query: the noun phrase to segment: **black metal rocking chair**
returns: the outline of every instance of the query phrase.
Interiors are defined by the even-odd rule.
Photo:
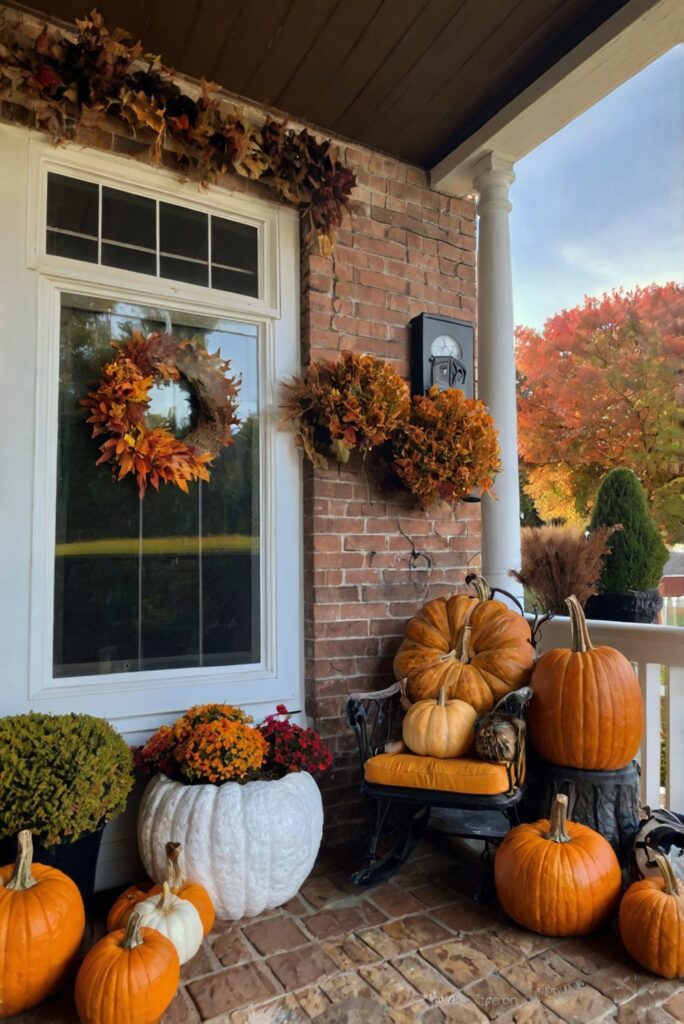
[[[482,859],[489,866],[490,847],[498,845],[513,825],[519,824],[518,807],[523,795],[525,751],[525,721],[531,690],[525,687],[506,695],[490,713],[509,717],[518,727],[515,757],[506,764],[508,790],[491,795],[439,791],[427,788],[411,788],[368,781],[364,775],[361,785],[361,794],[377,801],[375,821],[364,865],[351,876],[351,882],[362,887],[376,885],[392,876],[406,860],[428,826],[432,808],[448,809],[448,832],[440,828],[439,834],[485,842]],[[367,761],[384,750],[400,714],[400,683],[373,693],[353,693],[347,701],[347,720],[356,735],[364,774]],[[474,898],[485,903],[493,893],[492,871],[488,870],[482,886]],[[387,831],[388,819],[396,819],[391,830],[389,850],[380,856],[379,846]]]

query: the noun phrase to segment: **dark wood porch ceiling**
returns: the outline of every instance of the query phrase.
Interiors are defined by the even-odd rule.
[[[148,52],[161,53],[165,63],[192,77],[211,79],[230,91],[425,167],[431,167],[627,2],[623,0],[101,0],[97,5],[111,28],[118,24],[141,38]],[[89,0],[38,0],[29,6],[69,22],[83,15]]]

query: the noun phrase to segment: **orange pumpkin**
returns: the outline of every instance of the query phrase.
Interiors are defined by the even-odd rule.
[[[75,988],[75,1000],[80,1024],[151,1024],[159,1019],[174,998],[180,978],[180,965],[177,951],[170,940],[152,928],[139,928],[140,914],[132,912],[125,930],[119,929],[106,935],[88,952],[78,973]]]
[[[405,679],[405,694],[411,702],[437,697],[442,686],[448,700],[458,699],[469,703],[479,714],[489,711],[500,698],[528,683],[533,663],[530,627],[524,618],[501,602],[489,599],[491,592],[485,580],[479,577],[474,581],[478,596],[474,598],[462,595],[435,599],[426,603],[407,625],[405,637],[394,659],[394,671],[397,679]]]
[[[533,671],[531,684],[533,692],[528,718],[529,737],[539,756],[548,763],[588,770],[614,770],[626,767],[639,750],[643,728],[643,701],[639,683],[630,663],[619,651],[606,646],[594,648],[590,640],[586,622],[581,606],[575,597],[567,598],[572,630],[572,649],[553,649],[541,656]]]
[[[85,927],[85,913],[80,893],[73,881],[57,869],[39,864],[32,865],[32,835],[27,829],[19,833],[16,865],[0,868],[0,1018],[9,1017],[37,1005],[54,992],[65,979],[78,951]]]
[[[567,796],[560,794],[555,797],[550,819],[514,827],[505,838],[496,853],[494,866],[496,890],[501,904],[512,919],[524,927],[541,934],[557,936],[580,935],[594,930],[607,922],[617,902],[621,889],[621,873],[617,857],[607,840],[588,827],[567,820]]]
[[[622,940],[628,952],[641,965],[652,972],[669,979],[684,976],[684,886],[676,877],[669,859],[661,854],[656,854],[655,859],[662,877],[654,877],[635,882],[628,889],[621,903],[619,915],[619,927]]]
[[[167,864],[167,880],[173,894],[189,901],[195,906],[202,922],[204,936],[209,935],[215,920],[215,910],[209,894],[201,884],[189,881],[185,877],[181,843],[166,843]],[[162,891],[162,885],[146,881],[132,886],[121,894],[114,903],[107,917],[107,927],[109,931],[125,926],[137,904]]]

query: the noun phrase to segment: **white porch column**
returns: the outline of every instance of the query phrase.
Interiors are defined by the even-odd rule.
[[[473,185],[479,196],[477,209],[479,217],[478,272],[478,395],[488,406],[499,433],[503,469],[496,478],[494,486],[496,501],[484,496],[482,503],[482,573],[490,583],[522,597],[522,587],[507,574],[509,569],[520,567],[520,512],[518,470],[514,327],[509,222],[511,206],[508,196],[510,186],[514,180],[513,161],[490,152],[476,166]]]

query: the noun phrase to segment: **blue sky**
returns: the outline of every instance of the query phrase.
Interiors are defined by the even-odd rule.
[[[580,303],[585,295],[599,295],[609,289],[684,279],[684,44],[667,53],[515,164],[516,180],[511,190],[511,229],[516,323],[541,328],[547,316]]]

